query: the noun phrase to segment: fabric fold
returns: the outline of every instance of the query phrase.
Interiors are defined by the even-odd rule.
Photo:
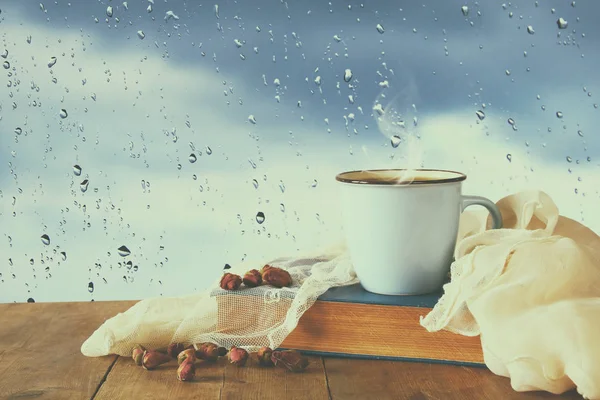
[[[451,280],[444,288],[444,295],[429,314],[421,318],[421,325],[430,331],[447,330],[465,335],[480,335],[485,363],[493,373],[510,378],[513,389],[517,391],[542,390],[557,394],[576,388],[585,398],[600,399],[600,344],[597,340],[600,335],[600,237],[584,226],[559,214],[558,209],[547,194],[536,190],[508,196],[497,203],[503,215],[504,229],[490,231],[486,213],[471,214],[465,221],[470,225],[461,227],[455,253],[456,259],[451,268]]]

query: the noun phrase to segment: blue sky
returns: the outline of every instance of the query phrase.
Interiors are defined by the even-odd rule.
[[[553,197],[562,213],[600,231],[598,200],[600,141],[594,130],[600,121],[600,79],[594,71],[600,60],[599,33],[594,18],[600,10],[596,2],[528,2],[503,8],[501,2],[460,2],[456,1],[347,3],[258,1],[251,4],[219,2],[219,18],[212,3],[155,0],[152,13],[147,13],[148,0],[116,1],[39,3],[12,0],[0,6],[0,51],[7,50],[8,69],[0,69],[5,79],[0,92],[0,183],[1,223],[0,302],[120,299],[179,294],[204,289],[218,278],[223,265],[287,255],[343,240],[334,175],[348,169],[417,166],[461,170],[469,175],[463,191],[496,199],[525,188],[543,189]],[[386,111],[400,110],[408,128],[383,132],[372,109],[379,99]],[[389,137],[420,138],[410,150],[405,144],[392,149]],[[125,244],[133,254],[123,259],[116,250]],[[557,18],[568,20],[568,29],[558,29]],[[89,189],[83,194],[79,183],[88,178]],[[46,232],[52,241],[45,246],[39,237]],[[267,218],[259,225],[255,216],[261,210]],[[353,72],[349,83],[342,79],[347,68]],[[75,163],[82,167],[81,177],[73,174]],[[477,119],[476,110],[484,110],[485,120]],[[164,19],[169,10],[180,18]],[[107,6],[113,6],[113,17],[107,18]],[[55,66],[47,67],[52,56],[58,58]],[[464,4],[470,8],[467,17],[460,10]],[[67,119],[59,116],[61,108],[67,110]],[[506,121],[513,118],[517,131]]]

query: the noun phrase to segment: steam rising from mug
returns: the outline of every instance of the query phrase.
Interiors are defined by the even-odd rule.
[[[419,99],[418,90],[415,79],[406,71],[402,71],[402,77],[407,81],[398,86],[402,88],[398,91],[394,91],[387,80],[379,83],[384,88],[377,97],[373,105],[373,114],[380,132],[390,140],[391,146],[401,153],[401,157],[395,159],[403,163],[397,167],[404,170],[398,173],[397,184],[410,184],[416,177],[415,169],[423,168],[423,155],[422,146],[418,132],[418,121],[416,104]],[[395,94],[390,98],[389,93],[391,89]]]

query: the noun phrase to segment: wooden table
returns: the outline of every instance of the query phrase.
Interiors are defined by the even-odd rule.
[[[289,373],[279,368],[260,368],[253,359],[243,368],[229,365],[224,358],[212,366],[198,368],[194,382],[179,382],[176,378],[176,363],[166,364],[153,371],[147,371],[135,365],[130,357],[109,356],[96,358],[85,357],[80,352],[80,346],[104,320],[132,306],[134,301],[115,302],[0,304],[0,399],[114,399],[250,399],[362,399],[524,399],[543,398],[582,399],[573,391],[560,397],[545,393],[519,393],[512,391],[508,379],[496,376],[484,368],[475,368],[402,362],[311,357],[311,364],[304,373]]]

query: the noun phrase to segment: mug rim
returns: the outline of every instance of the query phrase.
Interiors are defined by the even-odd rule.
[[[378,182],[369,181],[358,179],[354,179],[343,177],[346,175],[364,172],[393,172],[406,171],[409,169],[395,169],[391,168],[389,169],[378,169],[360,170],[346,171],[337,174],[335,178],[338,182],[351,184],[370,185],[401,186],[409,186],[406,184],[398,183],[394,181],[387,181],[383,180]],[[466,174],[457,171],[437,169],[414,169],[411,171],[424,172],[436,172],[449,173],[457,175],[449,178],[425,180],[414,180],[410,182],[410,185],[440,184],[461,182],[467,179]]]

